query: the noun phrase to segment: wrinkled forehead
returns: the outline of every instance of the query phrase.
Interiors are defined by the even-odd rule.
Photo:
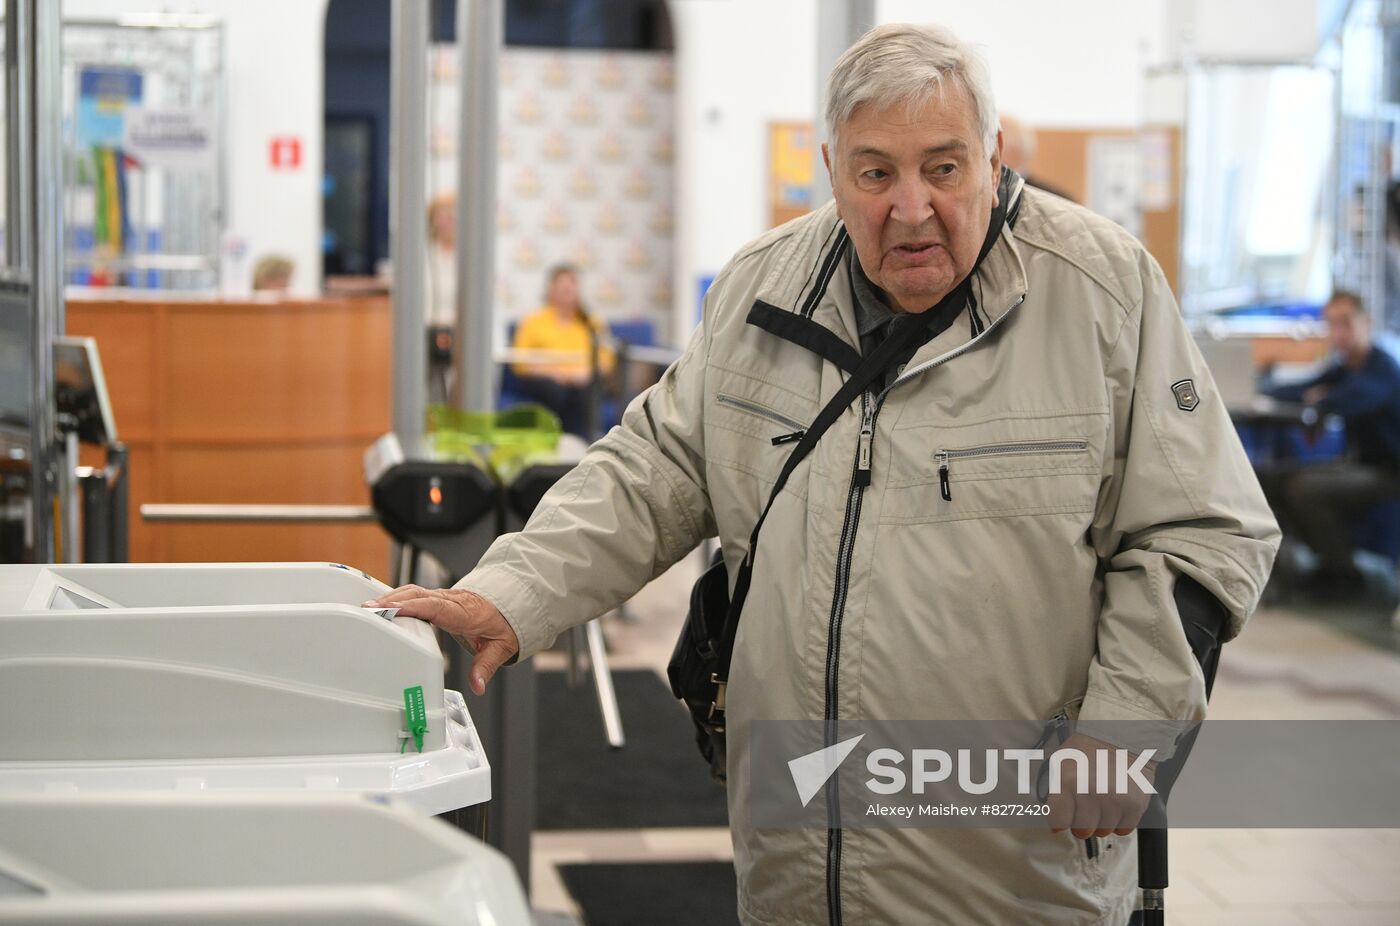
[[[945,76],[941,81],[928,83],[917,93],[890,100],[871,98],[858,102],[847,118],[835,127],[833,139],[838,153],[849,153],[864,146],[874,137],[890,142],[922,148],[939,146],[956,141],[964,142],[971,154],[981,157],[983,146],[979,122],[970,94],[957,76]]]

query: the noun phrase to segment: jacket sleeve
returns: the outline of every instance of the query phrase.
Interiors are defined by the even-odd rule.
[[[1189,645],[1173,598],[1177,577],[1189,576],[1223,605],[1230,617],[1222,639],[1235,637],[1253,610],[1271,568],[1281,535],[1211,377],[1155,261],[1144,253],[1141,258],[1144,297],[1125,317],[1106,371],[1113,412],[1112,460],[1107,465],[1091,536],[1103,571],[1103,595],[1097,630],[1097,652],[1091,664],[1080,721],[1194,721],[1205,717],[1205,694],[1202,674]]]
[[[547,647],[561,631],[599,616],[623,602],[716,531],[705,480],[702,413],[708,340],[703,324],[680,357],[654,386],[636,398],[625,411],[621,423],[589,450],[578,465],[548,491],[521,532],[499,536],[473,571],[455,585],[483,596],[498,608],[519,637],[521,660]]]

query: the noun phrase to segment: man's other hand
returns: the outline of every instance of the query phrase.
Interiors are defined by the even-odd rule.
[[[498,609],[485,599],[469,591],[457,589],[426,589],[416,585],[405,585],[375,600],[365,602],[364,607],[392,607],[398,609],[398,616],[412,617],[427,621],[450,634],[475,654],[469,678],[472,691],[481,696],[496,671],[519,652],[519,642],[515,633]]]
[[[1151,795],[1132,786],[1132,777],[1127,777],[1128,793],[1095,793],[1097,756],[1100,751],[1108,751],[1109,791],[1115,790],[1120,767],[1128,767],[1136,757],[1122,757],[1116,747],[1080,733],[1074,733],[1055,752],[1077,750],[1087,755],[1090,780],[1088,794],[1076,793],[1079,786],[1076,761],[1064,761],[1060,793],[1047,796],[1050,809],[1048,821],[1054,833],[1069,827],[1076,838],[1103,837],[1113,834],[1127,836],[1136,828],[1147,808]],[[1142,767],[1141,776],[1154,785],[1156,763],[1149,761]]]

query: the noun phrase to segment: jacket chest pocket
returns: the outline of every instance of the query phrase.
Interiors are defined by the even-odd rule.
[[[770,441],[775,447],[781,444],[797,442],[805,433],[806,424],[785,413],[760,402],[742,396],[729,393],[718,393],[715,400],[719,406],[769,423],[783,430],[774,434]]]
[[[916,522],[1065,514],[1076,515],[1095,510],[1099,485],[1105,418],[1076,416],[1063,418],[1007,419],[970,426],[911,428],[895,434],[892,474],[883,507],[882,520],[889,522]]]
[[[946,501],[952,501],[952,468],[955,462],[959,464],[960,471],[964,462],[987,460],[997,458],[1015,457],[1026,458],[1046,456],[1081,456],[1087,453],[1089,446],[1087,439],[1052,439],[1016,441],[957,448],[943,448],[935,451],[934,458],[938,471],[940,495]]]
[[[706,410],[706,459],[710,464],[745,473],[771,485],[794,446],[801,439],[814,412],[810,402],[774,385],[730,376],[712,396]]]

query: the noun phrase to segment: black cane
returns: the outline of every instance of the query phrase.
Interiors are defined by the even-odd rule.
[[[1143,926],[1165,926],[1165,891],[1168,886],[1168,832],[1165,826],[1167,801],[1171,788],[1183,767],[1200,730],[1196,724],[1183,736],[1172,756],[1158,767],[1154,782],[1156,790],[1145,818],[1162,820],[1162,826],[1138,829],[1139,885],[1142,891]],[[1208,702],[1219,663],[1221,641],[1228,622],[1228,612],[1206,589],[1190,578],[1181,576],[1174,589],[1174,599],[1191,649],[1201,666]]]

